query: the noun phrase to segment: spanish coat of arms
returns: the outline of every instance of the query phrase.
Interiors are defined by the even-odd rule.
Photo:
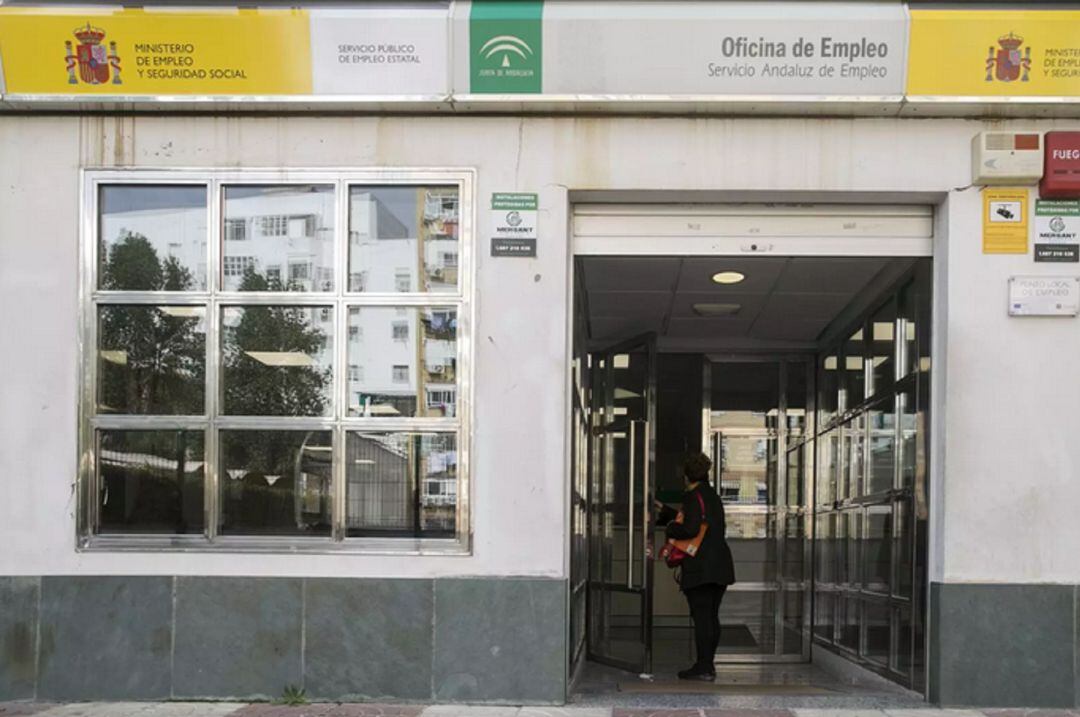
[[[1025,82],[1029,81],[1029,75],[1031,64],[1031,47],[1025,47],[1023,54],[1020,49],[1024,39],[1010,32],[1009,34],[998,38],[998,47],[990,46],[986,63],[986,81],[990,82],[996,79],[1002,82],[1010,82],[1018,80]]]
[[[83,83],[93,85],[106,84],[111,79],[112,84],[122,84],[120,61],[115,42],[110,42],[107,50],[103,43],[106,34],[104,30],[87,24],[83,27],[77,28],[73,33],[79,43],[73,53],[73,43],[69,40],[65,42],[66,50],[66,64],[69,85]]]

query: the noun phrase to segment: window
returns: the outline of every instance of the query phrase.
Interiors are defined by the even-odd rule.
[[[470,525],[457,500],[467,493],[457,454],[465,449],[468,396],[462,396],[459,378],[469,342],[459,341],[457,317],[470,306],[457,225],[463,190],[471,190],[472,172],[392,171],[395,181],[411,174],[432,184],[382,186],[387,171],[290,170],[290,184],[276,183],[280,170],[104,170],[85,173],[83,211],[98,211],[85,242],[93,261],[82,332],[87,351],[80,414],[79,536],[82,549],[195,550],[200,548],[362,551],[400,536],[403,551],[460,552],[468,548]],[[334,225],[348,212],[348,228]],[[387,301],[386,294],[404,294],[401,301]]]
[[[288,217],[284,216],[263,216],[258,219],[262,235],[269,237],[284,237],[288,235]]]
[[[256,259],[252,256],[228,256],[223,258],[224,266],[223,273],[225,277],[242,277],[249,269],[254,271],[256,264]]]
[[[244,219],[228,219],[225,223],[225,237],[226,241],[241,241],[247,239],[247,221]]]
[[[289,277],[290,281],[308,280],[311,275],[311,263],[291,263],[289,266]]]

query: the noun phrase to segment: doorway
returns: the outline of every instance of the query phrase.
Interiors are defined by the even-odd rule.
[[[704,451],[714,459],[714,484],[723,497],[738,583],[729,590],[721,610],[722,635],[716,661],[719,670],[742,664],[809,662],[820,648],[921,692],[925,633],[926,478],[929,393],[930,259],[925,235],[897,244],[895,233],[927,234],[930,224],[911,229],[929,213],[916,208],[886,230],[865,220],[876,212],[866,208],[849,224],[880,235],[872,251],[891,246],[898,256],[815,255],[815,245],[830,253],[853,237],[800,245],[801,254],[764,256],[702,255],[699,245],[686,254],[648,253],[636,238],[633,255],[612,255],[610,241],[584,241],[575,260],[571,546],[571,670],[587,659],[636,674],[664,674],[686,665],[693,649],[691,626],[684,602],[666,567],[648,559],[648,547],[663,541],[653,521],[653,500],[677,505],[681,492],[680,462],[689,452]],[[592,216],[585,229],[597,236],[612,236]],[[663,250],[689,246],[673,240]]]

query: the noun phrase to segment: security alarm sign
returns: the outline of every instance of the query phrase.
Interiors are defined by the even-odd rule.
[[[538,202],[536,193],[494,193],[492,197],[491,212],[491,256],[496,257],[535,257],[537,249]]]
[[[1080,200],[1037,200],[1035,206],[1035,262],[1080,262]]]

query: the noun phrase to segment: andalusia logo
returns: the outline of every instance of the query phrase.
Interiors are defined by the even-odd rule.
[[[534,53],[529,44],[520,38],[512,35],[500,35],[490,39],[481,46],[480,53],[487,60],[496,59],[501,68],[511,68],[513,63],[511,58],[516,55],[527,62]]]
[[[1021,47],[1025,39],[1011,32],[1006,35],[998,38],[998,47],[990,46],[988,56],[986,60],[986,74],[985,81],[990,82],[995,79],[1002,82],[1012,82],[1018,80],[1028,82],[1031,65],[1031,49],[1028,45],[1021,54]]]
[[[120,61],[115,42],[110,41],[108,51],[102,43],[106,35],[105,29],[91,26],[88,22],[85,26],[75,29],[73,33],[79,44],[74,53],[71,40],[65,41],[66,51],[66,67],[68,74],[68,83],[74,85],[80,82],[92,85],[106,84],[109,80],[111,69],[112,84],[122,84]],[[79,70],[76,77],[76,66]]]
[[[538,0],[474,0],[470,15],[470,86],[473,93],[538,93],[542,91],[542,19],[543,3]]]

